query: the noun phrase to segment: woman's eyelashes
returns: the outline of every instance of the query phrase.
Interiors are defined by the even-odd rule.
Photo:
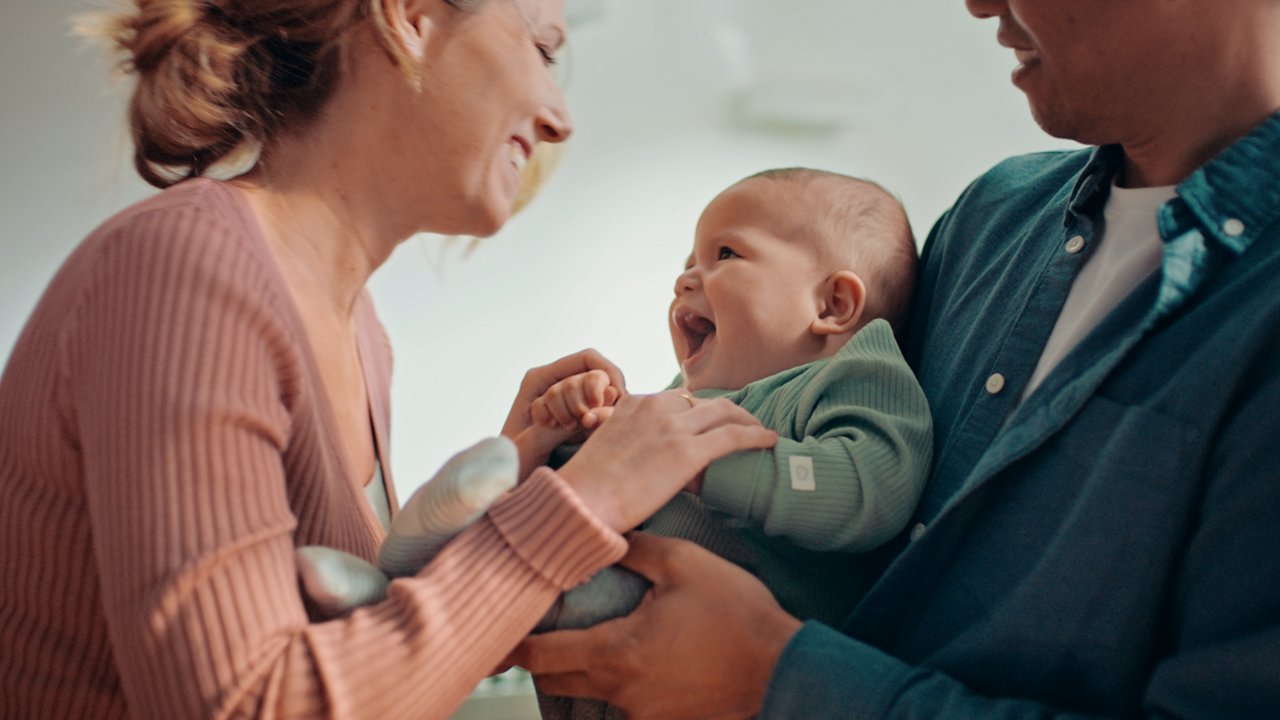
[[[535,46],[542,58],[543,64],[549,67],[556,65],[558,61],[551,46],[540,43],[535,43]]]

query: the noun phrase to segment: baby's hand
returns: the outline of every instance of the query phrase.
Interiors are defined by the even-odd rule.
[[[591,370],[570,376],[555,383],[530,404],[530,425],[514,437],[520,459],[519,478],[524,479],[534,468],[546,463],[551,452],[560,445],[571,442],[581,442],[585,436],[600,426],[613,413],[613,407],[624,393],[621,389],[612,384],[607,373],[602,370]]]
[[[530,409],[533,422],[545,428],[566,431],[593,430],[609,418],[616,403],[622,395],[622,391],[611,383],[609,376],[602,370],[593,370],[568,377],[554,384],[540,397],[533,402]]]

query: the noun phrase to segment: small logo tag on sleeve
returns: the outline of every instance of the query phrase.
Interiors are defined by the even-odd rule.
[[[813,468],[812,458],[807,456],[790,456],[789,465],[791,481],[791,488],[796,491],[803,491],[808,492],[816,490],[816,481]]]

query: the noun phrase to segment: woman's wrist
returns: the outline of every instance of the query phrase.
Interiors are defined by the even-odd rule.
[[[598,483],[592,483],[580,474],[580,469],[571,462],[558,470],[559,475],[589,511],[603,524],[616,532],[623,533],[632,529],[622,520],[618,511],[615,494],[608,492]]]

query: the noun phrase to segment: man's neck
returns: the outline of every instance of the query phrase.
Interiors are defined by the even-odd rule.
[[[1127,188],[1137,188],[1176,185],[1245,135],[1277,110],[1279,105],[1249,117],[1236,117],[1234,122],[1223,122],[1198,128],[1199,132],[1193,131],[1175,134],[1171,137],[1122,143],[1125,159],[1123,176],[1119,184]]]
[[[1280,65],[1254,64],[1256,71],[1251,78],[1240,72],[1228,82],[1207,85],[1185,95],[1188,101],[1179,106],[1153,107],[1152,117],[1138,124],[1128,139],[1120,141],[1125,157],[1122,187],[1135,188],[1174,185],[1179,183],[1280,109]],[[1274,60],[1280,64],[1280,50]]]

